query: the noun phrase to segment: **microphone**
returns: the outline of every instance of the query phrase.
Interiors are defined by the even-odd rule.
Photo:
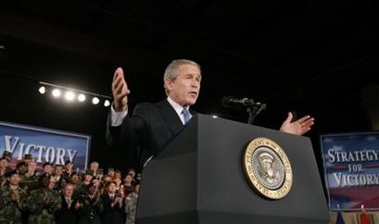
[[[231,108],[237,110],[243,110],[247,112],[248,112],[249,116],[248,124],[252,124],[255,118],[261,111],[266,109],[267,105],[260,102],[256,102],[255,103],[253,99],[243,98],[236,98],[229,96],[227,96],[222,98],[222,104],[224,107]]]
[[[226,96],[222,98],[222,104],[224,107],[236,109],[246,109],[246,107],[253,106],[255,103],[253,99],[244,98],[240,99],[241,98],[235,98],[231,96]]]

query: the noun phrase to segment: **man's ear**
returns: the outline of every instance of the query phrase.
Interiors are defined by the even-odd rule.
[[[173,87],[173,80],[171,79],[165,79],[165,85],[166,89],[170,91]]]

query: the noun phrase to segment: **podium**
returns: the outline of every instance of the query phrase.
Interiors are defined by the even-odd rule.
[[[161,224],[165,223],[186,224],[227,224],[254,224],[329,224],[329,214],[321,180],[310,139],[306,137],[289,134],[266,128],[209,116],[198,114],[166,145],[159,155],[149,161],[142,172],[141,189],[137,206],[137,219],[139,224]],[[292,188],[286,196],[278,200],[268,199],[257,192],[248,181],[243,168],[243,156],[246,148],[250,141],[260,137],[264,137],[275,141],[285,152],[291,164],[293,176]]]

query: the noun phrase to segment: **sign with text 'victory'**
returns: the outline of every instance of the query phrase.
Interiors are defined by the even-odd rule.
[[[379,132],[369,132],[367,133],[357,133],[337,134],[321,135],[320,137],[325,179],[326,188],[328,192],[329,202],[329,206],[331,210],[339,210],[338,206],[343,210],[360,210],[362,205],[367,209],[379,209]]]
[[[41,165],[46,162],[53,164],[59,164],[64,165],[68,160],[73,162],[74,166],[82,170],[86,168],[91,137],[88,135],[79,134],[44,128],[29,126],[14,123],[0,122],[0,156],[4,154],[4,151],[8,151],[12,155],[10,165],[15,165],[18,161],[23,159],[25,154],[31,154],[37,165]]]

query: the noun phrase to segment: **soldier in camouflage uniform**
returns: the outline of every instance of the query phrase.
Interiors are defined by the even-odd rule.
[[[25,174],[27,173],[28,169],[28,163],[24,161],[18,161],[16,165],[16,169],[18,170],[21,181],[20,182],[20,186],[25,192],[27,189],[27,183],[28,183],[27,179],[28,179],[26,175]]]
[[[11,153],[8,151],[4,151],[2,157],[0,159],[0,188],[6,184],[6,179],[7,179],[5,174],[8,172],[10,172],[12,169],[8,167],[8,164],[11,160],[12,153]]]
[[[7,185],[0,189],[0,224],[22,224],[22,212],[26,210],[26,200],[27,196],[25,192],[19,187],[20,178],[17,170],[12,170],[6,174],[8,181]]]
[[[129,193],[125,199],[125,206],[126,220],[126,224],[136,224],[135,219],[137,208],[137,204],[140,186],[140,182],[138,181],[135,182],[134,191],[130,193]]]
[[[91,183],[93,178],[92,171],[88,170],[87,169],[83,175],[83,180],[77,184],[76,190],[75,194],[78,195],[85,195],[87,192],[88,187]]]
[[[31,158],[29,153],[25,155],[25,160],[23,161],[18,162],[16,168],[18,169],[20,176],[21,179],[20,186],[28,195],[32,189],[33,190],[37,188],[40,188],[39,177],[35,175],[32,175],[28,173],[29,169],[29,164],[33,163],[35,161],[29,161],[32,160],[32,156]]]
[[[50,174],[43,174],[40,178],[41,187],[35,190],[31,191],[29,196],[27,200],[27,205],[30,212],[30,215],[28,219],[28,224],[55,224],[55,212],[61,208],[62,200],[59,193],[49,187],[50,183]]]

